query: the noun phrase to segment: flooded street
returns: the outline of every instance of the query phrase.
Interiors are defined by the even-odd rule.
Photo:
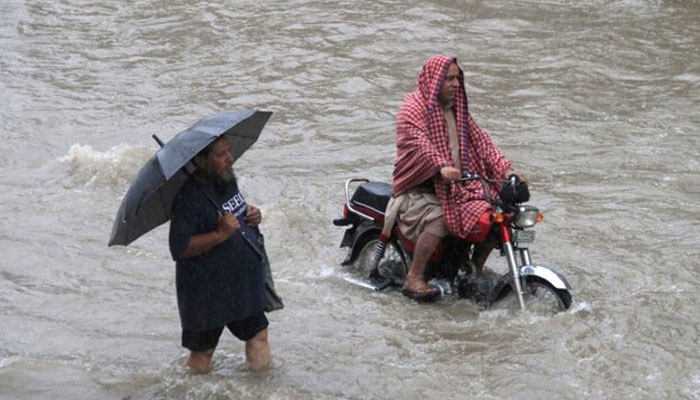
[[[150,0],[122,2],[71,0],[59,2],[0,1],[0,336],[0,399],[624,399],[700,399],[700,160],[700,24],[700,3],[688,1],[396,1],[161,2]],[[451,298],[429,306],[411,302],[395,290],[375,293],[346,282],[347,271],[340,266],[347,250],[338,248],[344,230],[331,224],[342,212],[344,180],[355,177],[390,182],[395,152],[394,117],[405,94],[414,88],[422,63],[434,52],[455,55],[465,71],[471,114],[531,182],[531,202],[545,213],[532,249],[534,260],[560,271],[574,288],[572,309],[552,317],[504,310],[481,311],[466,300]],[[227,332],[222,335],[211,374],[201,377],[187,372],[175,294],[175,269],[167,245],[168,223],[124,247],[106,247],[117,209],[134,175],[158,148],[151,135],[167,140],[203,117],[228,109],[261,109],[275,112],[258,141],[234,166],[246,199],[263,210],[262,226],[277,286],[287,308],[268,314],[274,365],[268,373],[254,374],[245,367],[244,345]],[[487,265],[498,270],[505,266],[495,251]]]

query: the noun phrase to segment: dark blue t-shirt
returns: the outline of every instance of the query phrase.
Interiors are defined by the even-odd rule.
[[[194,182],[194,178],[190,178],[179,191],[173,204],[172,210],[169,241],[171,254],[176,262],[176,281],[178,306],[183,329],[200,331],[222,326],[230,322],[241,320],[263,310],[264,306],[264,274],[260,258],[257,254],[243,238],[240,231],[233,234],[228,240],[198,256],[186,259],[181,256],[188,246],[190,238],[194,235],[216,230],[219,213],[204,191],[226,211],[240,216],[241,227],[254,242],[257,238],[257,233],[243,222],[247,205],[236,184],[232,181],[226,193],[216,192],[213,187]]]

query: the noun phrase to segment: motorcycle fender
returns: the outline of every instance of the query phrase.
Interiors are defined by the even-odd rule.
[[[570,286],[563,276],[554,270],[548,267],[536,265],[525,265],[520,267],[519,271],[520,277],[535,276],[545,280],[551,284],[554,288],[564,290],[571,290]],[[510,292],[513,282],[513,277],[512,272],[508,272],[508,273],[500,277],[496,283],[492,292],[491,301],[496,302],[503,298],[506,294]]]
[[[350,250],[346,258],[340,265],[346,266],[354,262],[359,255],[362,249],[358,247],[358,243],[363,236],[376,232],[377,236],[381,231],[381,227],[374,223],[367,221],[347,230],[341,244],[341,247],[350,245]]]
[[[353,227],[346,229],[342,240],[340,244],[340,248],[351,246],[353,243],[355,233],[356,229],[356,226],[353,226]]]
[[[557,272],[549,267],[537,265],[525,265],[521,266],[519,272],[521,276],[536,276],[547,281],[548,282],[557,289],[561,289],[570,290],[571,288],[565,278]]]

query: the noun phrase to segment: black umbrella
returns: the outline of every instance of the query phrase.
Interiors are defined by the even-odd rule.
[[[201,120],[186,130],[179,133],[165,145],[154,134],[154,137],[162,147],[156,153],[141,169],[124,196],[116,217],[108,245],[127,245],[146,233],[170,219],[172,204],[177,193],[194,169],[191,160],[209,144],[222,135],[231,142],[234,159],[238,159],[257,139],[262,129],[273,113],[260,111],[227,111]],[[241,231],[245,240],[262,258],[265,269],[268,297],[269,309],[278,309],[283,307],[281,301],[274,291],[270,269],[262,242],[256,243]],[[211,199],[213,205],[223,212],[218,204]]]
[[[156,138],[163,147],[141,168],[122,201],[114,223],[109,245],[127,245],[139,237],[170,219],[170,210],[175,196],[193,169],[190,162],[194,156],[217,138],[224,134],[231,142],[234,159],[239,158],[257,139],[262,129],[272,113],[259,111],[231,111],[220,113],[200,121],[178,134],[164,145]]]

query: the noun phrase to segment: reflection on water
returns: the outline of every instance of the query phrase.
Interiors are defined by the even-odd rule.
[[[567,2],[338,2],[288,1],[279,3],[151,2],[24,2],[19,0],[0,3],[0,135],[0,203],[0,322],[0,385],[2,398],[435,398],[451,396],[487,398],[700,398],[700,330],[693,305],[700,301],[697,242],[700,217],[697,158],[700,94],[699,4],[679,1]],[[456,54],[465,68],[471,112],[532,183],[533,202],[546,212],[533,251],[534,260],[560,269],[575,288],[572,310],[552,317],[496,309],[482,312],[464,300],[449,299],[431,306],[413,304],[396,292],[374,293],[347,283],[339,264],[346,254],[338,247],[343,232],[329,222],[341,213],[343,181],[351,177],[389,180],[394,156],[394,115],[405,93],[412,89],[422,62],[435,51]],[[277,282],[288,308],[269,315],[275,366],[268,374],[256,375],[245,370],[242,344],[224,334],[210,376],[192,376],[185,370],[174,291],[174,267],[167,251],[167,224],[125,248],[105,247],[116,209],[133,175],[157,147],[150,134],[168,139],[203,116],[240,107],[275,111],[259,142],[235,165],[246,197],[264,211],[263,225]],[[489,266],[502,269],[502,261],[494,257]]]

